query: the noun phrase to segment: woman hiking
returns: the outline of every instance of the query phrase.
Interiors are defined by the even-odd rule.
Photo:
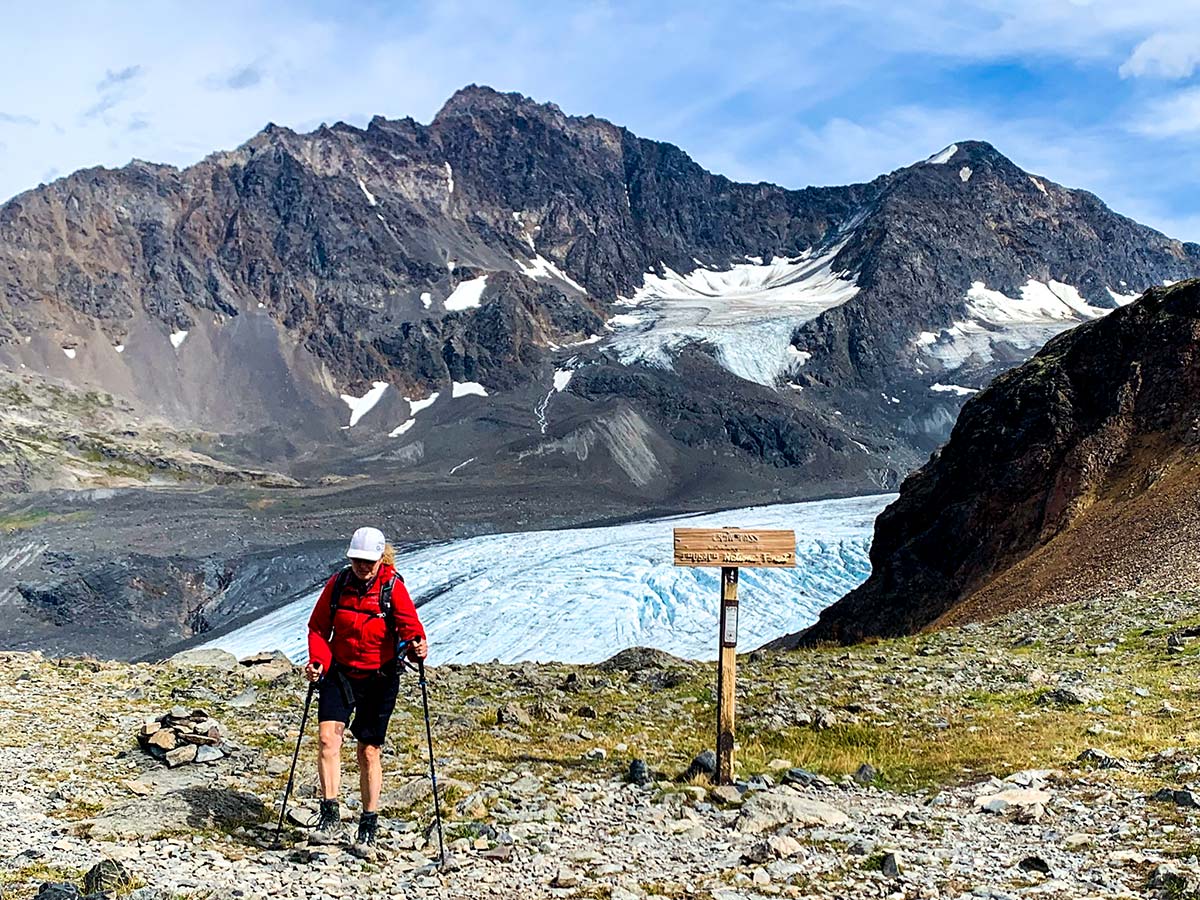
[[[318,773],[322,794],[319,822],[309,841],[316,844],[336,844],[346,838],[339,807],[341,746],[347,723],[356,740],[362,810],[352,852],[365,857],[375,853],[382,774],[380,753],[399,690],[400,648],[413,660],[426,658],[428,649],[425,633],[408,592],[394,568],[394,552],[379,529],[366,527],[355,530],[346,554],[350,564],[328,580],[308,622],[309,661],[304,671],[311,682],[321,680],[318,705],[319,735]]]

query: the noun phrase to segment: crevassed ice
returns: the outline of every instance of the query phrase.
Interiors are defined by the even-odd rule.
[[[867,578],[870,568],[868,552],[875,517],[895,495],[877,496],[762,507],[604,527],[481,536],[399,554],[397,565],[416,601],[431,644],[431,660],[437,664],[529,660],[586,663],[600,661],[629,646],[650,646],[688,658],[715,659],[719,613],[719,569],[673,566],[672,527],[750,526],[793,529],[797,536],[797,566],[793,569],[740,569],[739,647],[745,651],[813,623],[821,610]],[[279,648],[297,662],[306,659],[306,623],[317,596],[315,592],[207,644],[241,655]]]
[[[842,245],[835,246],[820,256],[805,255],[790,259],[776,257],[766,264],[740,263],[723,272],[700,268],[684,276],[667,268],[663,275],[645,274],[642,289],[620,303],[635,310],[612,317],[607,324],[617,332],[611,342],[624,364],[642,363],[670,369],[673,355],[686,344],[699,342],[713,346],[718,363],[738,377],[774,387],[788,372],[808,359],[791,347],[792,336],[797,326],[853,298],[859,289],[854,279],[833,271],[832,263]]]
[[[388,386],[386,382],[374,381],[372,387],[366,394],[361,397],[345,394],[340,395],[342,400],[348,405],[351,411],[350,419],[347,427],[354,427],[376,404],[383,395]]]
[[[1081,322],[1101,317],[1112,310],[1089,304],[1073,286],[1053,280],[1046,283],[1030,280],[1021,289],[1019,297],[1015,298],[987,288],[983,282],[974,282],[967,294],[967,316],[938,333],[922,332],[914,341],[927,355],[939,361],[944,369],[956,369],[971,359],[977,364],[987,364],[995,359],[995,345],[1003,343],[1019,350],[1039,349],[1050,337]]]
[[[487,275],[461,282],[444,302],[445,310],[452,311],[459,311],[480,306],[481,298],[486,286]]]

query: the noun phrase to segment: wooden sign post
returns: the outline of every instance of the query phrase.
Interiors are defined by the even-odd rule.
[[[731,528],[712,529],[676,528],[674,532],[674,564],[678,566],[721,567],[720,591],[719,657],[717,684],[717,760],[716,783],[729,785],[733,777],[734,728],[736,687],[736,652],[738,621],[738,584],[740,567],[795,567],[795,536],[793,531]]]

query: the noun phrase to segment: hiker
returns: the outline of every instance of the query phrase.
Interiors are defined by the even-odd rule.
[[[339,810],[340,752],[347,723],[356,740],[362,810],[352,852],[365,856],[374,856],[382,775],[380,753],[399,690],[400,661],[397,656],[401,641],[410,660],[426,659],[428,651],[426,636],[406,587],[394,567],[394,552],[379,529],[366,527],[355,530],[346,554],[350,564],[328,580],[308,622],[309,661],[304,672],[310,681],[319,681],[319,778],[322,794],[319,822],[309,841],[316,844],[335,844],[346,837]]]

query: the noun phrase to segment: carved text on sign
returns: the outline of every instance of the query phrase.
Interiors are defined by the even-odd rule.
[[[795,539],[793,531],[757,529],[710,529],[676,528],[674,532],[674,564],[682,566],[741,567],[795,567]]]

